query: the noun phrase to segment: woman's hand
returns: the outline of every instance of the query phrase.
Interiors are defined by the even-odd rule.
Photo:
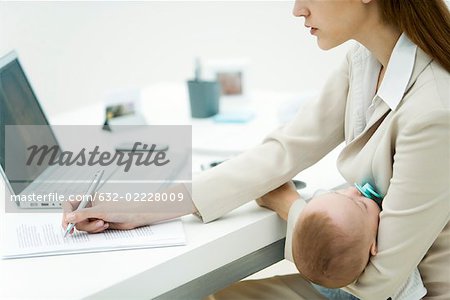
[[[144,211],[149,211],[142,203],[124,202],[101,202],[95,199],[88,207],[76,211],[77,208],[80,202],[76,201],[65,202],[63,205],[63,217],[62,224],[63,228],[67,227],[68,223],[76,223],[75,229],[82,231],[86,231],[90,233],[96,233],[101,232],[109,228],[112,229],[132,229],[137,227],[147,225],[159,221],[156,215]]]
[[[260,198],[255,201],[261,206],[265,207],[274,211],[283,219],[287,221],[289,210],[291,206],[300,196],[297,191],[292,181],[289,181],[276,189],[266,194]]]
[[[126,230],[155,223],[161,221],[175,218],[192,213],[196,211],[195,207],[186,189],[181,185],[177,185],[166,190],[165,193],[183,193],[183,201],[166,202],[158,201],[127,201],[123,200],[119,201],[102,201],[95,199],[85,208],[76,211],[81,201],[69,201],[63,203],[63,211],[62,225],[65,230],[69,223],[75,223],[75,229],[82,231],[86,231],[90,233],[96,233],[101,232],[107,229],[117,229]]]

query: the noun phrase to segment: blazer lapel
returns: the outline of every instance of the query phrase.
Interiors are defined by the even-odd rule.
[[[415,66],[414,67],[411,77],[406,89],[405,94],[406,94],[415,82],[416,81],[418,77],[428,65],[432,62],[432,58],[427,55],[422,49],[418,47],[417,49]]]
[[[341,155],[353,148],[354,145],[362,144],[364,145],[367,141],[377,129],[381,123],[391,110],[387,104],[381,99],[378,99],[377,105],[370,119],[369,120],[367,125],[363,131],[351,141],[348,143],[341,153]]]
[[[365,144],[391,110],[387,104],[381,99],[378,99],[378,104],[373,114],[364,130],[356,137],[350,142],[347,145],[343,150],[341,154],[343,154],[352,148],[354,145],[362,143]],[[416,60],[412,74],[406,89],[405,94],[406,95],[413,85],[419,76],[427,66],[431,63],[432,59],[422,50],[418,47],[416,55]]]

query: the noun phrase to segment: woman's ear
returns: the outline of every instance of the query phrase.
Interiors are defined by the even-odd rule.
[[[376,241],[374,241],[371,246],[370,250],[370,254],[373,256],[375,256],[377,253],[377,248]]]

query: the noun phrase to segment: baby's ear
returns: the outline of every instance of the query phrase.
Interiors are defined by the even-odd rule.
[[[373,256],[375,256],[377,253],[377,247],[376,242],[375,240],[371,246],[370,250],[370,254]]]

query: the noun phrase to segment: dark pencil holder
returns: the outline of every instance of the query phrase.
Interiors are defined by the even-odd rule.
[[[219,82],[215,81],[190,80],[186,83],[188,84],[189,97],[191,112],[191,116],[194,118],[206,118],[215,115],[219,112],[219,102],[221,91]]]

